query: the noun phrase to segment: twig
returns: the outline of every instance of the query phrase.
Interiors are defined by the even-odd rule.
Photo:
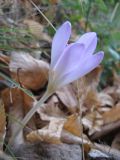
[[[81,136],[82,140],[82,152],[83,160],[85,160],[84,149],[84,144],[83,131],[82,118],[82,108],[83,102],[85,95],[81,95],[81,100],[80,97],[80,91],[79,86],[79,82],[77,79],[77,90],[78,94],[77,92],[78,98],[78,103],[79,109],[80,119],[80,123],[82,127],[82,132]],[[85,84],[84,83],[82,78],[81,80],[83,84],[83,91],[84,89]]]
[[[44,14],[38,7],[32,0],[29,0],[29,1],[39,12],[50,25],[54,30],[55,32],[56,30],[56,29],[50,21]]]

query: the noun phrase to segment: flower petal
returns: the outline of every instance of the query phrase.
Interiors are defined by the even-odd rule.
[[[71,34],[71,23],[67,21],[57,30],[57,31],[53,39],[52,46],[51,61],[51,68],[53,68],[59,58],[64,50],[67,44]]]
[[[83,44],[75,43],[73,44],[71,44],[67,47],[66,48],[63,53],[56,65],[55,64],[54,71],[55,71],[57,76],[61,76],[66,74],[66,73],[70,72],[76,68],[77,68],[77,67],[81,61],[83,61],[86,56],[84,53],[84,46]]]
[[[77,68],[61,77],[58,81],[57,84],[59,84],[59,87],[61,87],[65,85],[74,81],[75,80],[76,80],[90,72],[98,66],[101,62],[103,60],[104,54],[101,50],[100,52],[99,52],[94,55],[92,55],[90,56],[81,63],[79,65]]]
[[[93,54],[94,50],[95,51],[97,44],[97,36],[95,32],[90,32],[86,33],[77,40],[77,43],[83,43],[85,46],[86,50],[86,54]]]

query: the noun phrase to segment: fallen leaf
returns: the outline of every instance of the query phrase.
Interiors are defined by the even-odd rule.
[[[80,118],[78,114],[74,114],[72,115],[67,117],[67,119],[64,125],[64,129],[72,134],[76,136],[81,136],[82,132],[83,132],[82,125],[80,123]]]
[[[106,87],[103,91],[105,93],[109,95],[113,98],[114,102],[115,103],[119,101],[120,99],[120,86],[110,86]]]
[[[12,76],[12,78],[21,84],[21,86],[26,87],[24,88],[35,90],[40,90],[38,89],[45,87],[43,86],[47,83],[48,77],[49,65],[45,62],[41,60],[38,60],[34,58],[27,53],[19,52],[21,53],[13,52],[12,53],[11,58],[10,65],[9,65]]]
[[[75,94],[73,90],[71,85],[66,85],[68,86],[63,87],[56,91],[56,93],[60,100],[68,110],[69,112],[74,113],[78,110],[78,102]]]
[[[31,142],[42,141],[49,143],[53,143],[57,144],[61,143],[61,134],[65,121],[65,119],[55,118],[51,120],[48,126],[42,129],[41,129],[34,131],[33,131],[27,135],[27,140]]]
[[[49,121],[53,119],[54,118],[65,118],[66,116],[66,115],[63,110],[61,110],[60,106],[61,108],[60,103],[58,97],[55,95],[54,95],[46,102],[48,103],[45,103],[41,106],[40,107],[37,111],[37,112],[39,115],[41,120],[45,121]]]
[[[103,121],[102,116],[99,112],[95,111],[93,112],[91,112],[87,114],[82,118],[82,122],[85,128],[88,129],[89,129],[88,134],[91,135],[97,131],[100,131],[101,129],[102,124],[103,126]]]
[[[120,103],[116,104],[113,108],[112,106],[112,110],[111,108],[107,113],[106,111],[103,115],[103,119],[105,125],[106,124],[114,122],[118,120],[120,120]]]
[[[114,101],[112,97],[109,95],[103,92],[101,92],[98,94],[98,98],[100,102],[100,106],[107,106],[112,107],[114,105]]]

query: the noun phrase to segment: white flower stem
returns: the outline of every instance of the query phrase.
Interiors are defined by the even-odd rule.
[[[36,105],[28,112],[22,121],[22,127],[24,127],[32,117],[39,107],[50,97],[53,93],[46,91],[42,98],[38,101]]]
[[[33,106],[33,108],[28,112],[24,118],[20,123],[21,125],[18,126],[18,128],[16,128],[16,131],[14,135],[13,134],[11,139],[14,141],[14,140],[18,135],[20,132],[26,125],[29,121],[40,106],[53,94],[53,92],[49,90],[47,90],[40,100],[39,100],[35,106]]]

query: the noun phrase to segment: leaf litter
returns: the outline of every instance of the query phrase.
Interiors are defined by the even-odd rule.
[[[120,87],[118,82],[119,78],[114,77],[114,85],[98,92],[97,87],[99,84],[100,75],[103,70],[99,67],[84,77],[84,85],[81,78],[78,82],[80,90],[79,94],[79,98],[82,104],[82,125],[80,122],[80,113],[78,103],[78,98],[76,87],[76,82],[75,82],[57,90],[37,111],[36,113],[27,125],[24,130],[20,132],[18,137],[11,142],[17,144],[21,143],[25,141],[33,142],[40,141],[49,143],[53,143],[57,144],[62,142],[69,143],[82,144],[81,133],[90,138],[83,138],[83,142],[85,143],[85,151],[89,149],[86,148],[93,148],[94,141],[92,140],[96,137],[102,138],[102,130],[109,125],[117,124],[120,120],[119,110],[120,112],[120,95],[118,94]],[[3,128],[1,131],[2,140],[4,141],[5,135],[9,133],[9,141],[14,134],[16,127],[16,125],[20,125],[19,121],[20,122],[24,116],[35,104],[37,99],[41,97],[45,89],[41,89],[47,85],[47,75],[49,68],[48,63],[42,60],[38,60],[34,58],[29,54],[23,53],[15,53],[13,52],[9,58],[9,63],[8,68],[9,72],[9,76],[18,83],[24,88],[33,91],[38,91],[37,96],[35,93],[36,100],[31,98],[18,88],[7,88],[1,91],[1,101],[3,101],[5,108],[5,110],[2,109],[4,105],[1,105],[1,122],[3,121],[1,128]],[[8,116],[8,126],[9,130],[6,130],[6,114],[11,116]],[[107,135],[111,133],[111,129],[109,132],[109,127],[105,129]],[[114,147],[115,145],[118,150],[119,146],[114,144],[118,142],[113,141]],[[10,118],[13,116],[18,122]],[[84,94],[84,98],[80,98],[82,94]],[[120,126],[116,125],[115,130]],[[0,59],[3,63],[4,62],[3,58]],[[117,87],[117,92],[113,92]],[[116,98],[113,98],[113,93]],[[82,128],[84,129],[82,132]],[[24,139],[23,137],[27,137]]]
[[[82,78],[78,80],[79,94],[78,92],[77,83],[76,81],[59,89],[40,107],[24,129],[21,132],[17,138],[11,141],[11,137],[13,137],[16,129],[16,125],[22,125],[20,122],[29,110],[36,104],[36,100],[40,99],[45,91],[47,85],[48,79],[49,63],[49,59],[45,58],[39,59],[35,58],[36,53],[32,53],[20,51],[15,51],[10,53],[10,56],[5,56],[4,54],[0,54],[0,64],[4,64],[8,68],[0,67],[0,71],[12,79],[19,84],[21,88],[25,89],[30,90],[36,99],[29,97],[24,91],[19,88],[13,88],[10,86],[0,90],[0,137],[1,141],[0,146],[1,152],[3,149],[4,141],[7,139],[10,144],[14,144],[19,145],[19,143],[24,143],[28,142],[32,143],[37,141],[51,143],[55,144],[66,143],[80,144],[84,143],[85,152],[88,153],[90,149],[94,148],[94,143],[96,139],[102,140],[106,143],[105,135],[109,136],[112,132],[117,130],[117,133],[114,133],[114,137],[111,143],[112,148],[119,150],[120,148],[119,138],[120,134],[119,130],[120,126],[120,76],[113,70],[113,85],[109,87],[109,85],[102,89],[103,90],[98,91],[97,87],[99,86],[100,78],[104,68],[99,67],[94,70],[90,73]],[[29,48],[38,50],[41,44],[38,43],[38,39],[41,39],[45,41],[45,45],[51,43],[51,38],[43,31],[44,25],[39,24],[33,17],[33,20],[27,19],[24,20],[22,25],[28,28],[29,32],[35,37],[37,38],[37,43],[35,40],[30,44],[25,41],[13,43],[12,42],[11,47],[18,48],[21,50],[21,48]],[[31,11],[31,5],[25,1],[25,8],[29,7]],[[27,36],[29,33],[22,31],[22,35]],[[0,80],[4,80],[6,83],[6,79],[0,76]],[[80,110],[82,108],[82,117],[80,117]],[[14,37],[13,33],[8,33]],[[99,148],[101,151],[104,147],[101,150],[102,144]],[[82,106],[80,109],[79,102]],[[44,50],[46,53],[46,45]],[[41,58],[41,52],[37,54],[39,54]],[[20,25],[17,25],[19,30]],[[83,133],[83,141],[82,138],[82,131]],[[80,118],[82,119],[82,125],[80,119]]]

